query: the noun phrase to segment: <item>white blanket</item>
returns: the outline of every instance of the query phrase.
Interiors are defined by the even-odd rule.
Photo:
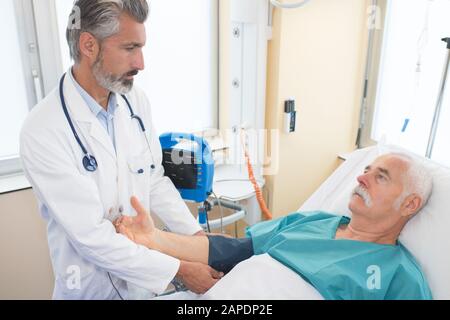
[[[172,299],[181,300],[185,299],[214,300],[277,300],[281,299],[286,300],[323,300],[322,296],[308,283],[293,271],[271,257],[267,254],[254,256],[240,263],[204,295],[197,295],[191,292],[184,292],[157,298],[160,299]]]

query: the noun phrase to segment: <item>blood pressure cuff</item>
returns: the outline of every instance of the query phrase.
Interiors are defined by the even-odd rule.
[[[228,273],[236,265],[240,262],[249,258],[254,255],[253,243],[251,238],[234,239],[221,236],[208,236],[209,242],[209,252],[208,265],[220,272]]]

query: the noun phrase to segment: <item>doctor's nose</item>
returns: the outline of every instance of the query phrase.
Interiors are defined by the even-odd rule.
[[[143,54],[142,50],[139,50],[135,57],[133,61],[132,66],[133,69],[141,71],[145,69],[145,63]]]

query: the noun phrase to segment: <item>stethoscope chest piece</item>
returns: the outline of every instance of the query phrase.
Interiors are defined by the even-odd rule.
[[[94,156],[89,155],[85,155],[83,159],[83,165],[85,169],[89,172],[94,172],[97,170],[98,166],[98,164]]]

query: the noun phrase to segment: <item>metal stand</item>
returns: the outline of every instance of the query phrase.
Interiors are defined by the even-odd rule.
[[[450,38],[445,38],[441,40],[447,43],[447,56],[445,66],[443,73],[441,85],[437,103],[435,109],[432,125],[429,138],[426,154],[426,158],[431,158],[433,150],[439,122],[440,115],[441,113],[443,100],[447,79],[450,62]]]
[[[233,214],[217,219],[209,221],[206,217],[200,221],[200,223],[207,233],[211,230],[221,228],[221,229],[225,226],[232,224],[242,219],[246,216],[246,212],[244,208],[237,204],[230,201],[224,200],[219,200],[215,199],[213,200],[206,200],[198,209],[198,214],[207,216],[214,206],[220,205],[224,208],[226,208],[236,211]],[[208,221],[208,225],[206,227],[206,221]]]

